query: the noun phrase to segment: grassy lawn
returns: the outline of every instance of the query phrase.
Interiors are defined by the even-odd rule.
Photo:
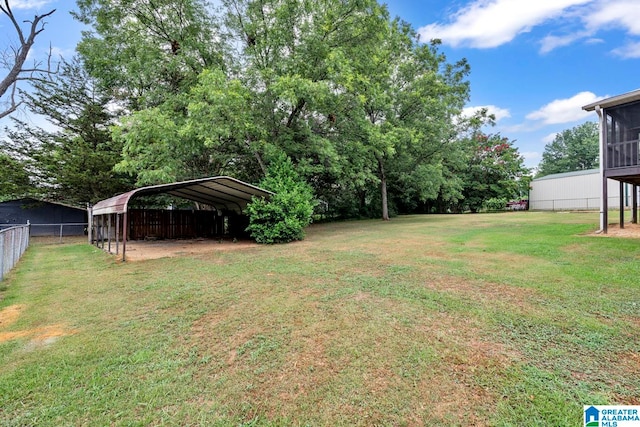
[[[589,234],[598,226],[597,214],[524,213],[399,217],[387,223],[375,220],[314,225],[304,242],[138,262],[124,263],[84,243],[59,245],[34,242],[14,271],[0,286],[0,426],[119,425],[234,425],[253,426],[494,425],[499,426],[580,425],[583,404],[640,404],[640,239],[599,237]]]

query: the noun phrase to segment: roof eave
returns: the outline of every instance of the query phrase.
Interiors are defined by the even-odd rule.
[[[586,111],[594,111],[597,106],[601,108],[608,108],[630,103],[640,101],[640,89],[638,89],[627,93],[604,99],[595,102],[584,106],[581,108]]]

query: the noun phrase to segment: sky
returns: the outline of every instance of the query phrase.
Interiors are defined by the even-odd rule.
[[[637,77],[640,66],[640,0],[476,0],[388,0],[386,4],[391,14],[411,24],[425,41],[437,38],[442,41],[441,49],[450,63],[466,58],[470,66],[470,99],[465,109],[467,113],[486,106],[496,117],[496,125],[484,130],[489,133],[499,133],[512,141],[524,157],[526,167],[536,168],[546,145],[552,141],[557,133],[597,118],[594,112],[584,112],[581,107],[600,99],[640,89]],[[31,19],[34,14],[56,9],[34,47],[33,58],[41,57],[51,47],[54,53],[70,59],[83,27],[69,16],[69,11],[76,6],[73,0],[9,0],[10,5],[21,19]],[[0,19],[0,48],[5,45],[11,30],[6,19]]]

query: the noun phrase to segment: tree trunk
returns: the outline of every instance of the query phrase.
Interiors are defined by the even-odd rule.
[[[386,177],[384,168],[382,160],[378,155],[377,157],[379,169],[381,194],[382,208],[382,220],[389,221],[388,205],[387,188]]]
[[[263,176],[266,176],[267,172],[267,168],[262,158],[262,157],[257,149],[252,149],[250,142],[250,138],[249,137],[245,140],[245,144],[248,150],[252,152],[258,163],[263,174]]]

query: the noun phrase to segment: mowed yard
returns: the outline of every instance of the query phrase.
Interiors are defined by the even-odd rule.
[[[524,213],[407,216],[385,222],[374,220],[312,225],[305,241],[286,245],[260,246],[125,263],[85,243],[56,244],[34,241],[18,266],[0,286],[0,426],[116,425],[371,426],[471,425],[524,426],[582,424],[583,404],[640,404],[640,239],[595,236],[597,213]]]

